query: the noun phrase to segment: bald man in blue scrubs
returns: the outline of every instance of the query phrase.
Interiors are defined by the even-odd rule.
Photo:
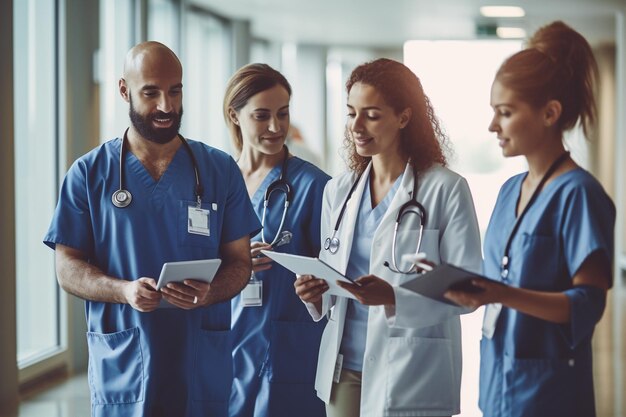
[[[231,157],[202,143],[185,139],[178,133],[182,115],[182,67],[176,55],[167,47],[157,42],[145,42],[129,50],[119,88],[122,98],[129,103],[131,124],[122,137],[108,141],[80,158],[71,166],[63,183],[56,210],[44,242],[55,250],[58,281],[64,290],[85,300],[89,351],[89,380],[93,416],[139,417],[174,416],[226,416],[232,380],[229,300],[244,287],[251,274],[250,238],[258,232],[260,225],[248,197],[240,171]],[[156,279],[164,262],[197,260],[220,258],[223,262],[211,284],[191,279],[169,285],[161,291],[156,291]],[[162,298],[170,303],[170,308],[159,308]]]

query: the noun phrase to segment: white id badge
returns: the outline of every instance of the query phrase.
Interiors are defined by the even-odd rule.
[[[210,214],[209,210],[200,208],[195,206],[188,206],[188,231],[189,233],[207,236],[210,236],[210,231],[209,222]]]
[[[343,355],[339,353],[337,356],[337,359],[335,365],[333,377],[333,381],[337,384],[340,380],[341,373],[342,369],[343,359]]]
[[[251,307],[262,306],[262,294],[263,282],[255,279],[256,280],[250,280],[248,284],[244,289],[241,294],[242,303],[244,307]]]
[[[494,303],[492,304],[488,304],[485,309],[483,324],[482,329],[482,333],[487,339],[492,339],[496,328],[496,324],[500,313],[502,309],[502,303]]]

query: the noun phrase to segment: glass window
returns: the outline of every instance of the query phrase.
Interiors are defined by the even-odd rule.
[[[226,26],[223,22],[207,13],[191,11],[185,15],[185,26],[183,67],[184,101],[185,111],[182,124],[181,133],[192,139],[203,141],[212,146],[228,152],[232,150],[222,114],[222,105],[226,84],[230,76],[231,61],[230,40]]]
[[[100,140],[104,142],[122,135],[129,123],[128,114],[128,104],[119,96],[118,81],[122,75],[125,57],[127,52],[134,44],[134,19],[133,8],[134,2],[130,0],[117,0],[115,1],[100,1],[100,41],[98,81],[100,86]]]
[[[166,45],[178,55],[180,54],[179,43],[179,6],[177,0],[150,0],[148,12],[148,40],[152,40],[160,42]]]
[[[279,43],[253,38],[251,43],[250,52],[250,63],[265,63],[276,69],[280,69],[281,65],[281,46]]]
[[[42,239],[46,232],[55,207],[58,187],[57,178],[57,139],[56,50],[55,0],[25,0],[14,3],[14,48],[17,52],[14,57],[15,119],[15,202],[16,226],[17,356],[18,366],[22,368],[59,350],[61,346],[59,320],[59,291],[56,283],[53,252],[42,244]]]

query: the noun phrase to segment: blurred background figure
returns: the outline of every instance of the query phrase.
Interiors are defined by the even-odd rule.
[[[317,167],[321,167],[321,159],[318,152],[312,149],[303,136],[301,131],[295,124],[291,123],[287,136],[286,144],[293,155],[311,163]]]

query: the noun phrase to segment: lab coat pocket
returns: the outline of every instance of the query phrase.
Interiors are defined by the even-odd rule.
[[[306,383],[312,384],[315,378],[320,341],[325,326],[325,322],[306,322],[272,321],[269,352],[269,381],[277,383],[293,383],[297,384]]]
[[[505,354],[503,359],[504,387],[504,393],[505,409],[509,410],[510,417],[537,417],[570,416],[582,415],[576,408],[577,401],[572,399],[572,395],[575,391],[575,384],[580,382],[580,378],[577,374],[574,361],[567,359],[516,359]]]
[[[448,410],[458,407],[457,401],[459,384],[455,381],[452,362],[453,358],[452,345],[450,339],[436,338],[410,337],[391,337],[389,341],[386,373],[387,377],[386,408],[390,411],[431,410]]]
[[[140,341],[139,329],[137,327],[114,333],[105,334],[92,332],[87,332],[87,339],[89,351],[88,380],[91,392],[91,401],[93,405],[134,403],[143,401],[144,368],[142,351]]]
[[[209,236],[189,232],[188,228],[189,224],[189,207],[195,207],[197,202],[181,200],[179,203],[178,224],[178,243],[182,246],[187,246],[209,248],[215,248],[219,247],[221,232],[218,228],[218,211],[213,210],[213,204],[203,202],[201,209],[208,211]]]
[[[231,383],[233,376],[233,369],[231,353],[232,351],[232,335],[230,330],[218,331],[199,330],[199,334],[195,354],[193,371],[192,396],[193,400],[197,401],[214,402],[225,402],[229,401],[231,390]]]

